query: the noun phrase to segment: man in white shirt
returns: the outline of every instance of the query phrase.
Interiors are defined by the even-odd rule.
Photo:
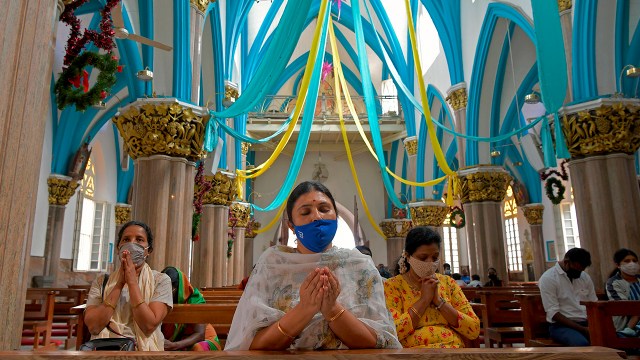
[[[590,277],[584,270],[591,265],[591,256],[587,250],[580,248],[573,248],[566,253],[563,260],[558,262],[555,266],[546,271],[539,280],[539,286],[547,320],[550,324],[550,334],[552,339],[557,342],[569,346],[590,346],[586,310],[585,306],[579,305],[581,301],[597,301],[593,283]]]

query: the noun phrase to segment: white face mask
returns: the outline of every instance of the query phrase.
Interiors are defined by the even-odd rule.
[[[629,275],[633,276],[637,275],[640,271],[640,264],[637,262],[627,262],[629,263],[624,263],[619,266],[620,270],[626,274]]]
[[[414,271],[420,278],[424,278],[432,276],[435,273],[439,266],[439,259],[434,262],[428,261],[422,261],[410,256],[408,260],[409,264]]]

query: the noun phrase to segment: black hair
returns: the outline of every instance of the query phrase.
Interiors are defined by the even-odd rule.
[[[163,268],[162,272],[168,275],[171,281],[172,288],[177,288],[179,283],[179,274],[176,268],[171,266],[170,266]]]
[[[419,247],[423,245],[427,245],[436,244],[439,250],[442,239],[436,231],[429,227],[425,226],[417,226],[410,230],[406,237],[404,249],[409,256],[413,254]],[[404,262],[407,271],[411,268],[407,258],[404,258]]]
[[[443,266],[443,268],[447,268],[451,269],[451,265],[448,263],[444,263]]]
[[[453,279],[456,280],[461,280],[461,276],[462,278],[461,274],[457,273],[453,273],[452,276]]]
[[[471,277],[472,280],[476,280],[478,281],[480,280],[480,276],[477,274],[473,274]]]
[[[627,256],[631,255],[638,259],[638,258],[637,254],[633,251],[629,249],[625,248],[622,248],[617,251],[614,254],[613,260],[616,265],[620,265],[620,264]],[[617,274],[620,271],[618,267],[617,267],[609,274],[608,278],[610,278]]]
[[[362,253],[369,256],[372,256],[372,252],[369,247],[362,245],[358,246],[356,246],[356,249]]]
[[[313,181],[306,181],[297,185],[291,193],[288,198],[286,206],[287,215],[290,222],[293,223],[292,219],[292,215],[293,207],[296,201],[303,195],[312,191],[317,191],[322,193],[327,196],[330,200],[332,204],[336,214],[338,217],[338,212],[334,197],[326,186],[319,182]]]
[[[566,252],[564,259],[572,262],[576,262],[585,268],[589,267],[591,264],[591,256],[589,252],[585,249],[576,247],[577,248],[573,248]]]
[[[145,231],[147,236],[147,240],[149,248],[150,253],[153,249],[153,235],[150,227],[146,224],[142,222],[134,220],[128,222],[123,225],[122,226],[118,234],[118,241],[116,245],[116,249],[117,248],[122,238],[125,229],[131,226],[138,226],[142,227]]]

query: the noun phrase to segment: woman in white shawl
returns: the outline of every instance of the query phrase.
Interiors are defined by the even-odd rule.
[[[94,281],[89,293],[85,315],[85,322],[93,338],[130,337],[135,339],[137,350],[144,351],[164,351],[164,339],[160,327],[161,323],[173,305],[171,281],[167,275],[151,269],[145,260],[153,249],[153,236],[148,225],[134,220],[123,225],[118,235],[117,247],[121,262],[117,271],[107,278],[100,276]]]
[[[402,348],[397,338],[394,324],[386,307],[382,281],[372,259],[356,250],[334,248],[331,244],[337,229],[337,212],[334,199],[326,186],[316,182],[303,182],[294,189],[287,202],[289,226],[297,236],[297,247],[275,246],[266,250],[257,262],[238,305],[227,340],[225,350],[281,350],[289,348],[303,349]]]

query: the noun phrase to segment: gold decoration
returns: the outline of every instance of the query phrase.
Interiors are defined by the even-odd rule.
[[[448,209],[443,202],[441,205],[420,205],[421,203],[410,203],[409,206],[411,217],[414,226],[424,226],[441,227],[448,213]]]
[[[166,102],[146,99],[131,106],[123,113],[114,117],[113,120],[126,144],[129,156],[133,159],[155,155],[165,155],[185,158],[191,161],[196,161],[202,158],[205,154],[203,146],[206,124],[209,120],[209,114],[200,115],[194,114],[194,109],[176,101]]]
[[[235,100],[239,98],[239,92],[237,88],[228,83],[226,84],[225,85],[225,95],[224,99],[228,101],[235,102]]]
[[[484,172],[477,172],[459,176],[460,184],[461,203],[489,201],[495,201],[499,202],[504,200],[508,186],[512,178],[505,172],[488,171]]]
[[[249,150],[250,144],[246,142],[241,142],[241,153],[246,156]]]
[[[247,226],[245,234],[245,238],[254,238],[258,235],[255,231],[261,228],[261,222],[256,222],[252,218]]]
[[[384,234],[387,239],[392,238],[405,238],[411,228],[411,220],[407,219],[384,219],[379,225]]]
[[[447,97],[446,96],[446,101],[451,105],[454,110],[462,109],[467,107],[468,99],[466,90],[465,86],[449,93]]]
[[[66,206],[71,198],[75,193],[75,191],[79,185],[79,183],[70,179],[68,180],[63,178],[57,177],[49,177],[47,181],[48,185],[48,192],[49,194],[48,199],[50,205],[61,205]]]
[[[541,204],[530,204],[521,207],[523,211],[525,217],[527,221],[530,225],[542,225],[543,221],[543,216],[544,206]]]
[[[634,154],[640,146],[640,118],[637,107],[629,104],[618,103],[604,104],[599,107],[575,113],[563,114],[562,125],[568,148],[572,158],[581,158],[589,156],[618,153]]]
[[[417,154],[418,148],[418,142],[417,137],[413,136],[414,137],[409,137],[404,140],[403,142],[406,149],[408,155],[410,156],[414,156]]]
[[[237,178],[232,174],[219,171],[213,176],[205,176],[206,181],[212,182],[212,189],[206,193],[203,198],[203,204],[223,205],[228,206],[237,198]],[[195,191],[198,192],[197,185]]]
[[[129,205],[116,205],[115,208],[115,217],[116,225],[122,225],[130,221],[131,221],[131,206]]]
[[[250,216],[250,205],[247,203],[237,202],[233,202],[230,206],[230,210],[231,214],[230,218],[232,217],[236,219],[236,223],[234,225],[230,220],[227,225],[232,228],[232,226],[246,228],[249,222]]]
[[[568,10],[572,8],[572,0],[558,0],[558,2],[559,12],[561,13],[566,10]]]
[[[200,12],[205,13],[207,9],[209,4],[215,2],[215,0],[190,0],[191,4],[197,8]]]

